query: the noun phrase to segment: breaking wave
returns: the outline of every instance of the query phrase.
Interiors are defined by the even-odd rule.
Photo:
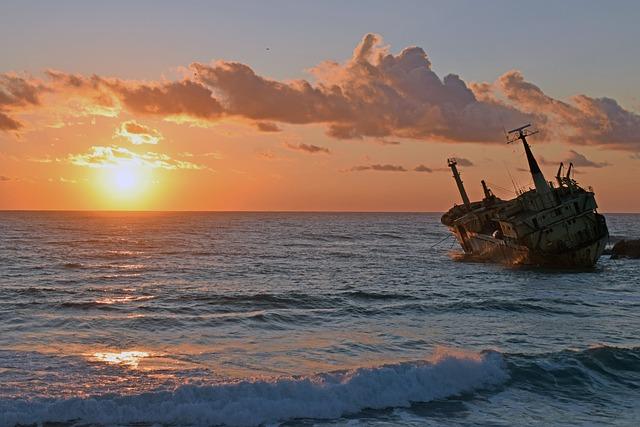
[[[407,407],[413,402],[426,402],[498,385],[507,380],[508,376],[502,356],[498,352],[488,351],[481,354],[441,351],[428,361],[408,362],[375,367],[325,373],[307,377],[288,377],[269,380],[243,381],[203,386],[183,385],[172,391],[161,391],[132,395],[108,395],[84,398],[58,399],[24,399],[0,400],[0,426],[12,426],[19,424],[69,421],[104,424],[158,423],[165,424],[218,425],[242,426],[257,425],[300,418],[328,419],[356,413],[366,409],[379,409],[393,407]]]

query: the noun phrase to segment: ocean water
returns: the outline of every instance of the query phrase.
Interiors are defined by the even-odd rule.
[[[640,261],[601,258],[596,268],[586,271],[552,271],[463,261],[437,214],[313,213],[163,213],[5,212],[0,213],[0,426],[54,422],[59,425],[178,425],[389,426],[637,425],[640,417]],[[606,215],[613,238],[640,237],[640,215]]]

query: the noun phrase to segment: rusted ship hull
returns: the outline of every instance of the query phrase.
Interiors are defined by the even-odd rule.
[[[588,268],[593,267],[603,252],[608,241],[608,234],[577,248],[568,249],[564,251],[546,253],[532,250],[526,246],[514,244],[501,239],[497,239],[489,235],[467,232],[464,237],[454,228],[450,228],[467,256],[472,259],[480,261],[496,262],[508,265],[536,266],[560,268]]]

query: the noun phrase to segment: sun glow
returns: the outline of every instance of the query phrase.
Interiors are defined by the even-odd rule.
[[[136,205],[149,195],[152,183],[152,170],[143,166],[133,164],[114,167],[110,167],[100,170],[99,177],[99,182],[102,194],[113,201],[120,203],[126,202],[128,205],[135,202]]]

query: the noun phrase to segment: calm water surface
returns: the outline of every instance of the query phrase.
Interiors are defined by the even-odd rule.
[[[637,425],[640,415],[640,261],[601,259],[594,270],[578,272],[548,271],[457,261],[458,248],[448,236],[437,214],[168,213],[0,212],[0,426],[56,421],[71,425],[348,425]],[[613,237],[640,237],[640,215],[606,215]]]

